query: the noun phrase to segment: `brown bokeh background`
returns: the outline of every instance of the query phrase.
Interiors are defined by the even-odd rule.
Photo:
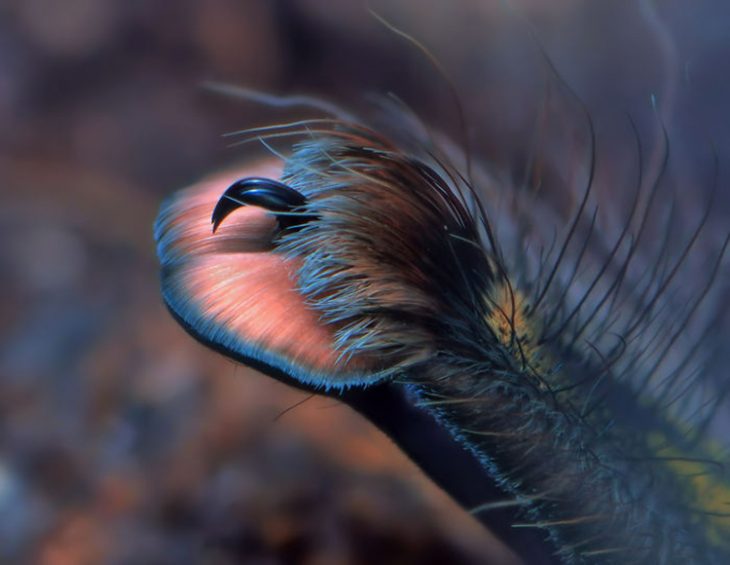
[[[367,109],[369,95],[394,92],[436,128],[458,138],[458,122],[447,85],[421,53],[377,23],[364,3],[317,0],[162,2],[98,0],[16,0],[0,7],[0,562],[57,565],[95,563],[460,563],[505,562],[509,557],[476,522],[439,491],[378,432],[341,404],[298,392],[211,353],[195,343],[171,319],[160,302],[151,226],[162,197],[207,173],[261,153],[256,147],[229,148],[223,132],[282,120],[292,113],[210,93],[199,85],[211,79],[281,94],[304,92],[324,96],[348,108]],[[616,117],[632,111],[651,150],[656,129],[650,102],[653,93],[672,136],[675,179],[697,178],[690,200],[703,198],[711,139],[721,164],[730,161],[727,21],[730,10],[720,2],[681,3],[493,1],[400,1],[372,3],[379,12],[429,46],[450,75],[464,104],[475,153],[509,175],[521,175],[544,96],[545,63],[537,46],[542,45],[564,79],[588,105],[601,135],[599,174],[620,187],[629,166],[610,157],[625,154],[626,123]],[[546,131],[558,142],[542,144],[546,163],[556,169],[580,136],[558,119]],[[728,198],[724,190],[718,203],[718,226],[727,218]]]

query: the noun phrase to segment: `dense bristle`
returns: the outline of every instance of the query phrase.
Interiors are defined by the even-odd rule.
[[[429,166],[388,145],[366,130],[344,130],[299,144],[285,168],[283,180],[308,197],[307,212],[320,218],[304,226],[298,233],[282,233],[277,250],[301,261],[300,289],[326,322],[338,325],[336,345],[345,357],[375,352],[385,368],[394,372],[427,359],[442,347],[463,348],[476,333],[475,311],[484,311],[482,292],[494,283],[495,273],[489,257],[480,247],[476,221],[470,216],[458,194]]]

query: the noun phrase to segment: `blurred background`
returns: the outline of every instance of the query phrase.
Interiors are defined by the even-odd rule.
[[[209,352],[183,333],[161,304],[151,227],[162,197],[210,172],[262,153],[253,146],[230,148],[224,132],[285,120],[293,114],[206,91],[201,85],[210,79],[278,94],[306,93],[325,97],[345,107],[367,112],[373,95],[394,93],[434,128],[459,139],[459,123],[448,84],[418,51],[377,22],[364,2],[323,0],[222,0],[163,2],[96,0],[8,0],[0,10],[0,562],[56,564],[117,563],[508,563],[510,555],[437,489],[378,432],[351,411],[331,400],[307,396]],[[672,174],[688,203],[702,202],[711,183],[713,154],[720,161],[719,193],[711,236],[727,230],[730,147],[730,5],[719,0],[685,3],[672,0],[603,2],[518,0],[373,1],[370,6],[429,47],[451,77],[464,106],[473,154],[509,178],[521,178],[534,148],[539,146],[545,182],[558,183],[586,136],[576,102],[549,96],[545,75],[558,76],[585,102],[599,134],[599,172],[606,198],[621,197],[635,152],[626,115],[632,114],[646,143],[649,168],[656,157],[657,115],[666,126],[672,141]]]

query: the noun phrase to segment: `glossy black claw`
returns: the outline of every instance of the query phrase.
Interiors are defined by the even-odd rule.
[[[293,213],[306,204],[307,200],[301,193],[278,181],[259,177],[249,177],[237,181],[226,190],[217,203],[212,215],[213,232],[215,232],[224,219],[237,208],[248,205],[258,206],[277,213],[277,219],[280,229],[293,229],[301,226],[315,217],[309,215]]]

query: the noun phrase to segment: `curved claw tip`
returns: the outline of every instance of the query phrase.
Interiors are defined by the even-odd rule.
[[[259,177],[248,177],[239,180],[232,184],[224,193],[218,201],[213,211],[211,219],[213,234],[228,215],[240,207],[248,205],[260,206],[273,212],[291,212],[307,203],[306,199],[302,194],[288,186],[276,180]],[[277,216],[277,220],[281,229],[298,227],[311,220],[313,216],[289,214],[282,214]]]

